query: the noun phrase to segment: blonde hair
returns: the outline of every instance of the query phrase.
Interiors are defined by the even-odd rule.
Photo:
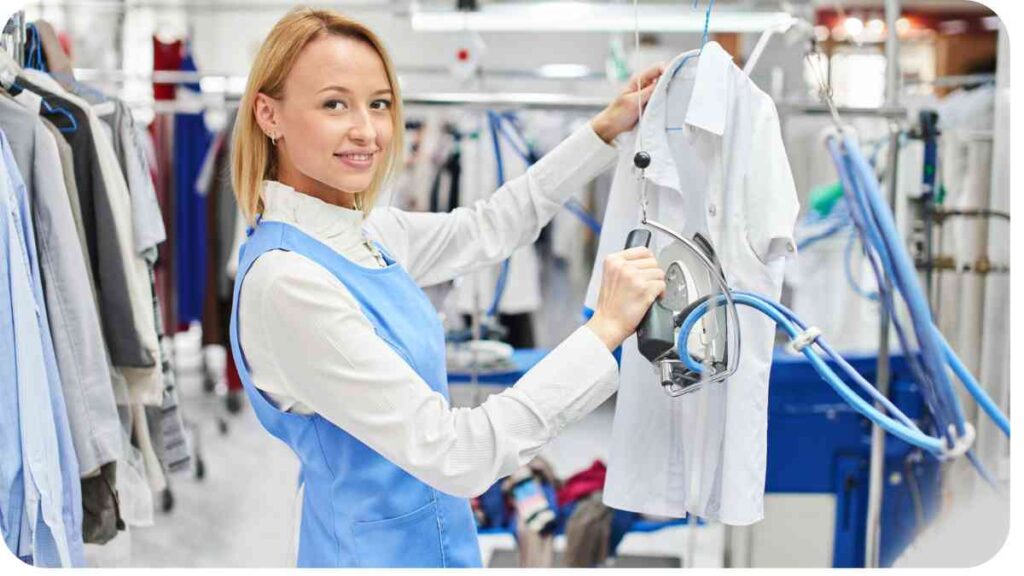
[[[289,12],[277,22],[261,46],[256,56],[239,109],[232,137],[232,181],[237,201],[247,221],[252,225],[264,209],[261,193],[263,179],[276,179],[277,161],[273,145],[256,121],[255,104],[257,94],[261,92],[275,99],[282,98],[285,78],[296,62],[300,53],[311,41],[326,35],[334,35],[363,41],[375,50],[382,59],[393,95],[392,118],[394,124],[393,135],[389,148],[385,152],[383,163],[374,176],[368,189],[356,195],[356,204],[368,215],[384,183],[391,179],[401,163],[403,147],[404,126],[399,87],[392,62],[380,39],[366,26],[333,10],[298,7]]]

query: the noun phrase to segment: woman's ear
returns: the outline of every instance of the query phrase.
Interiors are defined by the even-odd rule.
[[[280,130],[276,106],[278,101],[263,93],[257,93],[254,105],[254,112],[256,120],[263,132],[270,138],[275,139],[280,136]]]

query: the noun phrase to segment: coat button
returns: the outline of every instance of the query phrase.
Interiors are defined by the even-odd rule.
[[[715,216],[717,212],[717,208],[715,204],[710,204],[708,208],[708,212],[711,216]]]

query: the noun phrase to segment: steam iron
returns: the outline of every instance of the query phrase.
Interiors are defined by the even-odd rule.
[[[654,367],[664,391],[670,396],[676,397],[696,391],[711,383],[722,381],[735,372],[739,349],[739,327],[724,275],[711,244],[699,233],[688,239],[652,221],[647,221],[648,225],[673,237],[673,241],[662,249],[656,257],[666,276],[666,290],[653,304],[637,328],[637,345],[640,352]],[[728,307],[716,309],[702,318],[685,343],[678,341],[680,325],[694,308],[718,293],[724,293],[729,301]],[[651,231],[638,227],[627,236],[626,248],[651,245]],[[703,373],[690,370],[681,359],[683,352],[702,363]],[[733,320],[731,329],[729,325],[730,314]],[[730,341],[735,342],[730,354]]]

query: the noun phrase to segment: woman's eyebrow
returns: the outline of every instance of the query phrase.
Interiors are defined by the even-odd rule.
[[[351,90],[343,86],[335,85],[329,85],[319,90],[318,93],[321,92],[334,90],[346,93],[351,93]]]
[[[333,90],[341,92],[348,94],[352,94],[351,90],[343,86],[337,85],[329,85],[319,90],[318,93]],[[391,94],[392,90],[389,88],[383,88],[377,90],[372,93],[372,95],[385,94]]]

